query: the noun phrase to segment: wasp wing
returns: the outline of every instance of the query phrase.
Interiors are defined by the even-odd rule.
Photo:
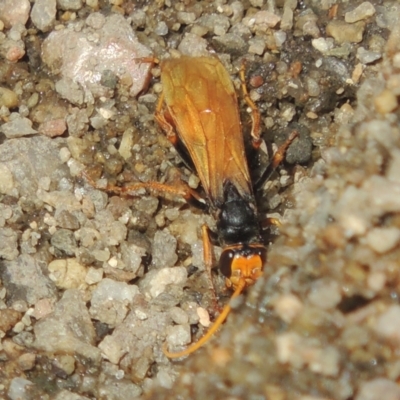
[[[224,194],[223,187],[225,182],[229,181],[234,185],[242,196],[253,198],[249,171],[246,159],[236,94],[229,75],[218,59],[210,57],[199,57],[195,58],[183,57],[183,58],[164,61],[162,65],[162,78],[164,99],[180,139],[186,147],[193,162],[202,184],[214,207],[218,207],[224,200]]]

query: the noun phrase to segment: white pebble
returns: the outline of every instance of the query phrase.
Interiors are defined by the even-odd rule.
[[[202,326],[207,327],[210,325],[210,318],[209,314],[207,310],[201,307],[197,307],[196,311],[198,316],[199,316],[199,322]]]
[[[274,302],[274,309],[277,314],[281,319],[287,323],[292,322],[296,316],[300,313],[303,307],[302,303],[297,296],[289,293],[278,297]]]
[[[400,229],[393,227],[388,227],[386,228],[375,228],[368,232],[366,236],[366,240],[368,245],[375,251],[381,254],[389,251],[396,246],[400,239]]]

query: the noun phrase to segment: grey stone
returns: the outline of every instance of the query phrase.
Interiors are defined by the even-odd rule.
[[[78,354],[96,364],[100,362],[101,357],[99,349],[95,347],[95,342],[96,334],[88,311],[85,303],[79,290],[72,289],[65,291],[61,300],[56,304],[54,312],[37,322],[34,327],[34,331],[36,338],[34,345],[35,348],[52,353]]]

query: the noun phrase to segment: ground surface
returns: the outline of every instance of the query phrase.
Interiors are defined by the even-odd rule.
[[[400,91],[400,3],[393,1],[294,1],[143,2],[62,0],[54,1],[5,0],[0,6],[0,338],[0,397],[14,399],[223,399],[400,399],[399,279],[400,207],[400,132],[398,98]],[[288,151],[286,162],[258,194],[260,217],[275,216],[284,222],[277,235],[273,229],[266,232],[269,245],[268,263],[263,277],[241,297],[228,321],[209,344],[184,361],[169,361],[160,350],[166,339],[176,349],[202,336],[215,309],[202,259],[201,225],[216,226],[211,216],[173,197],[166,199],[145,192],[123,197],[101,190],[107,183],[121,185],[134,181],[171,181],[177,170],[190,186],[202,192],[195,172],[187,170],[154,121],[153,114],[160,90],[159,71],[136,59],[154,54],[159,58],[207,54],[217,52],[239,90],[238,68],[246,58],[249,94],[261,111],[263,136],[270,152],[295,128],[301,136]],[[221,305],[230,297],[221,277],[213,276]],[[240,103],[244,134],[248,135],[251,122],[244,103]],[[83,170],[98,183],[96,189],[81,176]]]

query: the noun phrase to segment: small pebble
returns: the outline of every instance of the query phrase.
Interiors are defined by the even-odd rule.
[[[3,0],[0,4],[0,12],[1,18],[6,28],[10,28],[18,24],[24,26],[28,20],[31,6],[29,0]]]
[[[19,114],[13,113],[10,117],[10,121],[5,123],[0,126],[0,130],[4,133],[6,137],[10,139],[13,138],[17,138],[36,134],[38,132],[32,128],[32,122],[30,119],[21,117]]]
[[[92,285],[97,283],[101,281],[103,277],[104,272],[103,269],[99,268],[89,267],[86,274],[85,281],[88,285]]]
[[[3,87],[0,87],[0,107],[4,106],[8,108],[13,108],[17,107],[19,103],[17,94],[11,90]]]
[[[160,370],[157,374],[157,383],[164,389],[168,389],[168,390],[172,389],[174,382],[173,376],[169,373],[166,371]]]
[[[333,39],[329,38],[324,38],[320,37],[322,38],[312,39],[312,41],[311,42],[313,47],[322,53],[326,53],[334,47],[334,44]]]
[[[66,123],[64,119],[58,119],[54,120],[46,121],[39,126],[38,131],[42,134],[49,137],[55,137],[63,135],[67,128]]]
[[[140,292],[136,285],[130,285],[124,282],[118,282],[109,278],[105,278],[97,285],[92,294],[90,313],[92,317],[110,326],[115,326],[124,320],[129,310],[128,305],[133,304],[134,297]]]
[[[70,375],[74,372],[75,368],[75,359],[73,356],[69,355],[65,354],[67,355],[62,355],[56,356],[56,357],[53,361],[53,366],[63,371],[66,375]]]
[[[381,53],[374,51],[369,51],[363,48],[364,47],[359,47],[357,50],[357,57],[363,65],[364,64],[369,64],[374,62],[382,57]]]
[[[185,267],[174,267],[172,268],[164,268],[157,270],[153,270],[147,274],[141,283],[141,290],[144,294],[150,298],[155,298],[165,291],[167,286],[173,284],[178,285],[182,285],[186,282],[187,278],[187,271]]]
[[[24,371],[28,371],[32,369],[35,365],[36,361],[36,355],[32,353],[24,353],[26,354],[22,354],[18,359],[18,364],[20,368]]]
[[[50,275],[50,279],[52,279],[58,287],[63,289],[80,288],[86,286],[85,282],[86,272],[86,268],[75,259],[71,258],[69,259],[64,259],[54,260],[48,264],[48,268]]]
[[[206,327],[209,327],[211,323],[209,314],[207,310],[201,307],[197,307],[196,311],[199,318],[199,322],[202,326]]]
[[[258,54],[256,55],[261,55],[264,53],[265,49],[265,40],[261,37],[257,37],[257,36],[249,40],[249,50],[248,48],[249,53]]]
[[[131,150],[133,146],[134,135],[134,131],[132,129],[128,129],[123,133],[120,145],[118,151],[121,156],[126,160],[130,157],[131,157]]]
[[[83,357],[95,365],[99,364],[101,357],[100,349],[94,346],[96,335],[94,327],[88,311],[83,291],[72,289],[68,289],[63,292],[62,298],[56,303],[53,313],[37,322],[34,326],[35,341],[34,346],[35,349],[56,354],[71,354],[78,355]]]
[[[173,307],[170,311],[170,315],[172,319],[175,323],[179,325],[183,325],[188,323],[188,316],[185,311],[178,307]]]
[[[293,28],[293,10],[289,7],[285,6],[283,10],[282,18],[280,26],[282,30],[287,31]]]
[[[21,313],[18,311],[11,309],[3,309],[5,310],[0,310],[0,330],[4,332],[7,332],[14,327],[21,318]]]
[[[396,400],[400,398],[400,387],[394,381],[384,378],[377,378],[361,383],[359,390],[354,400],[375,400],[379,399],[390,400]]]
[[[343,21],[338,20],[334,20],[329,22],[326,27],[326,33],[334,38],[337,43],[342,44],[346,42],[354,43],[358,43],[362,41],[364,32],[365,26],[364,22],[357,22],[353,24],[349,24]]]
[[[295,369],[301,369],[306,366],[309,370],[317,374],[328,376],[337,376],[339,369],[340,356],[336,348],[329,346],[321,347],[311,340],[302,337],[296,333],[283,333],[285,334],[278,335],[276,339],[277,355],[278,361],[285,364],[288,363]]]
[[[178,258],[176,254],[176,250],[177,242],[176,238],[169,233],[167,229],[162,231],[157,231],[154,237],[152,245],[152,264],[157,268],[161,268],[170,267],[174,266]]]
[[[274,28],[281,20],[281,18],[277,15],[271,12],[264,10],[260,11],[259,11],[253,15],[252,14],[250,25],[253,25],[254,29],[263,31],[267,31],[269,27],[270,28]]]
[[[35,304],[34,309],[32,316],[37,320],[39,320],[43,318],[52,312],[53,312],[54,307],[54,303],[51,299],[46,298],[42,299],[41,299]]]
[[[33,23],[38,29],[44,32],[48,31],[52,27],[55,22],[56,18],[57,5],[56,0],[36,0],[32,8],[31,15],[30,15]]]
[[[274,31],[274,33],[273,33],[276,45],[278,48],[282,46],[286,41],[287,39],[287,34],[284,30],[280,30],[278,31]]]
[[[387,281],[386,276],[383,272],[373,272],[368,275],[367,281],[368,287],[372,290],[376,292],[382,291]]]
[[[172,346],[181,346],[189,344],[191,341],[190,325],[188,324],[184,324],[186,325],[179,325],[169,326],[167,329],[167,340],[169,345]]]
[[[30,395],[29,394],[33,389],[35,385],[30,381],[24,378],[18,377],[12,379],[8,390],[7,395],[10,400],[16,400],[29,399]]]
[[[104,15],[102,13],[98,12],[94,12],[89,14],[86,20],[86,24],[94,29],[101,29],[103,26],[106,20]]]
[[[12,329],[14,333],[18,333],[22,332],[25,328],[25,324],[21,321],[20,321],[15,324],[13,329]]]
[[[321,279],[314,282],[311,287],[311,290],[308,296],[309,301],[314,305],[322,309],[332,309],[341,301],[342,297],[340,291],[340,287],[336,281],[326,281]]]
[[[278,297],[274,302],[274,309],[277,314],[281,319],[287,323],[290,323],[299,315],[303,308],[303,304],[298,297],[292,294],[287,294]]]
[[[346,13],[345,14],[345,21],[348,23],[353,23],[370,17],[375,14],[376,11],[374,6],[369,2],[363,2],[353,10]]]
[[[166,23],[163,21],[159,21],[156,27],[155,26],[154,32],[158,35],[163,36],[167,35],[168,31],[168,27]]]
[[[382,254],[388,252],[396,246],[400,240],[400,229],[393,227],[389,227],[387,228],[375,228],[369,231],[366,236],[366,241],[369,246],[375,251]]]
[[[393,94],[393,92],[387,89],[385,89],[378,95],[377,95],[374,101],[376,109],[379,113],[384,114],[390,113],[396,109],[398,105],[397,97]]]
[[[3,194],[12,194],[15,184],[12,172],[10,170],[4,163],[0,163],[0,193]]]
[[[177,15],[177,20],[182,24],[189,25],[195,22],[196,18],[196,17],[195,13],[187,12],[178,12]],[[157,27],[156,28],[157,30]]]
[[[303,28],[303,34],[306,36],[310,36],[314,38],[318,38],[320,36],[320,32],[319,28],[317,24],[317,19],[312,19],[304,23]]]
[[[82,0],[58,0],[57,3],[58,6],[63,10],[80,10],[82,7]]]
[[[380,336],[385,339],[395,343],[398,345],[400,344],[400,333],[397,328],[400,323],[400,306],[396,304],[390,306],[378,317],[374,326],[374,331]]]

